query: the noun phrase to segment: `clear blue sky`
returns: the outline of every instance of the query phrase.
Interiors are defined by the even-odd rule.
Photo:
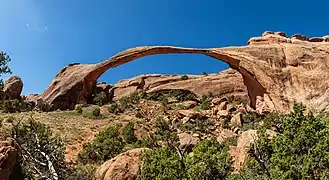
[[[0,50],[6,51],[12,58],[10,65],[14,75],[20,76],[24,83],[23,94],[34,93],[42,93],[61,68],[70,63],[76,62],[85,63],[96,63],[107,58],[124,49],[136,46],[147,45],[169,45],[193,47],[219,47],[231,45],[245,45],[250,37],[260,35],[264,30],[283,31],[289,35],[300,33],[310,36],[322,36],[329,33],[329,13],[328,9],[329,1],[325,0],[299,1],[279,0],[273,1],[253,0],[126,0],[0,0]],[[141,74],[152,73],[177,73],[200,74],[204,71],[209,73],[223,70],[228,66],[220,61],[198,55],[161,55],[146,57],[108,71],[99,80],[114,83],[121,79],[128,78]]]

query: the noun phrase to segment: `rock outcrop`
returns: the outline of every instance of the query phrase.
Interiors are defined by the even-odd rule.
[[[42,95],[41,98],[45,101],[54,105],[54,107],[62,109],[73,109],[75,104],[84,102],[91,94],[93,85],[98,78],[106,71],[110,69],[142,57],[155,54],[186,53],[203,54],[228,63],[230,67],[238,71],[243,77],[244,83],[247,88],[251,107],[256,108],[259,100],[263,101],[267,108],[273,111],[285,112],[289,111],[296,100],[303,103],[308,107],[319,111],[329,109],[329,93],[327,90],[329,87],[329,71],[327,67],[329,62],[329,45],[325,37],[321,38],[305,38],[305,40],[300,40],[295,37],[291,38],[287,38],[285,34],[281,32],[274,33],[270,32],[265,32],[262,37],[252,38],[248,41],[248,46],[203,49],[195,48],[186,48],[166,46],[149,46],[132,48],[119,53],[109,59],[97,64],[72,64],[61,70]]]
[[[23,87],[23,83],[20,77],[16,76],[13,76],[9,78],[4,82],[4,91],[5,99],[16,99],[20,98]]]
[[[194,94],[199,97],[206,94],[211,93],[215,94],[219,96],[234,96],[243,99],[247,99],[247,90],[244,85],[242,76],[236,71],[232,69],[228,69],[217,74],[210,74],[206,76],[198,75],[188,75],[188,80],[182,80],[180,75],[166,75],[154,74],[144,75],[138,76],[128,80],[122,80],[115,84],[111,90],[113,95],[113,100],[119,99],[122,97],[141,89],[149,93],[162,91],[169,90],[185,90],[190,92]]]
[[[134,180],[137,178],[140,167],[140,163],[139,156],[143,151],[147,150],[147,148],[136,148],[138,149],[133,149],[123,153],[115,157],[108,161],[107,161],[98,168],[95,174],[95,180]]]
[[[3,180],[7,180],[9,179],[11,174],[14,167],[17,162],[18,152],[16,148],[12,146],[10,142],[6,141],[0,141],[0,179]]]

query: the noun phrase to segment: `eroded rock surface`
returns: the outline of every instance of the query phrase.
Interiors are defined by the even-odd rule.
[[[107,70],[145,56],[157,54],[182,53],[188,53],[203,54],[228,63],[230,67],[238,71],[243,77],[244,83],[247,88],[251,107],[256,108],[257,104],[263,104],[265,109],[270,109],[273,111],[286,112],[290,110],[294,101],[298,101],[304,103],[307,107],[319,111],[329,109],[329,93],[327,90],[329,87],[329,71],[327,67],[329,63],[329,44],[326,37],[318,38],[305,38],[297,36],[289,38],[282,32],[271,33],[267,32],[261,37],[251,38],[247,46],[203,49],[193,48],[186,48],[166,46],[149,46],[132,48],[119,53],[109,59],[97,64],[72,64],[61,70],[41,97],[45,101],[54,105],[54,107],[62,109],[73,109],[75,104],[84,102],[90,95],[92,91],[92,87],[96,80]],[[265,103],[256,103],[259,99]]]
[[[215,94],[219,96],[225,96],[227,95],[242,99],[247,99],[247,91],[244,85],[242,76],[235,70],[229,69],[216,74],[210,74],[206,76],[196,75],[188,75],[188,80],[182,80],[181,77],[183,75],[171,75],[151,74],[138,76],[131,79],[126,80],[122,80],[115,84],[111,90],[113,95],[113,100],[119,99],[122,97],[141,89],[149,93],[165,91],[166,90],[185,90],[190,92],[194,94],[199,97],[211,93]]]
[[[7,180],[9,179],[11,174],[14,167],[17,162],[18,152],[16,148],[12,146],[10,142],[6,141],[0,141],[0,179],[3,180]]]
[[[110,160],[105,162],[105,163],[98,168],[95,174],[95,180],[134,180],[137,178],[140,167],[140,162],[139,155],[146,150],[149,150],[146,148],[136,148],[138,149],[133,149],[118,155]]]
[[[20,77],[17,76],[13,76],[9,78],[4,82],[4,89],[5,99],[16,99],[20,98],[23,87],[23,83]]]

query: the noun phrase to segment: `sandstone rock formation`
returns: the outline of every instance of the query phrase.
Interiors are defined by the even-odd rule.
[[[244,85],[242,76],[236,71],[231,69],[229,69],[216,74],[209,74],[208,76],[188,75],[189,78],[186,80],[181,80],[181,75],[168,75],[154,74],[144,75],[138,76],[134,78],[126,80],[122,80],[117,83],[113,87],[110,94],[113,94],[113,100],[116,100],[131,93],[135,92],[140,89],[142,89],[148,93],[169,90],[186,90],[200,97],[206,94],[211,93],[215,94],[219,96],[231,95],[241,99],[247,99],[247,91]]]
[[[13,76],[9,78],[4,82],[4,87],[5,99],[16,99],[20,98],[23,87],[23,83],[20,77],[16,76]]]
[[[186,48],[166,46],[149,46],[132,48],[119,53],[109,59],[97,64],[71,64],[61,70],[42,95],[41,98],[45,101],[52,104],[57,108],[66,109],[68,108],[73,109],[75,104],[86,101],[92,90],[93,84],[105,71],[123,64],[145,56],[157,54],[180,53],[188,53],[203,54],[218,60],[221,60],[227,63],[241,74],[248,91],[251,107],[256,108],[256,100],[261,98],[269,109],[282,112],[286,112],[290,110],[294,101],[299,101],[303,103],[308,107],[319,111],[326,110],[329,106],[329,93],[327,90],[329,86],[328,78],[329,44],[324,37],[302,40],[294,38],[287,38],[285,34],[281,32],[274,33],[268,32],[261,37],[251,38],[248,43],[248,46],[219,48],[200,49],[196,48]]]
[[[146,148],[136,148],[138,149],[133,149],[118,155],[110,160],[106,162],[98,168],[95,174],[95,180],[135,180],[137,177],[140,167],[140,162],[139,157],[140,153],[148,149]]]
[[[10,142],[6,141],[0,141],[0,180],[8,180],[16,163],[16,159],[18,155],[17,149],[12,146],[11,146]]]

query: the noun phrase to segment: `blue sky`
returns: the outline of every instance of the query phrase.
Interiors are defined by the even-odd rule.
[[[264,30],[283,31],[290,35],[297,33],[305,34],[309,36],[321,36],[329,34],[329,13],[327,9],[329,2],[324,0],[302,1],[275,0],[277,1],[244,0],[115,0],[0,0],[0,19],[1,23],[0,34],[0,50],[6,51],[12,58],[10,65],[14,75],[18,75],[23,79],[24,85],[23,94],[42,93],[61,68],[70,63],[78,62],[83,63],[96,63],[105,59],[124,49],[136,46],[149,45],[170,45],[192,47],[217,47],[239,45],[245,45],[250,37],[260,35]],[[154,73],[177,74],[200,74],[204,71],[209,73],[223,70],[228,66],[220,61],[199,55],[159,55],[146,57],[110,70],[98,80],[114,83],[121,79],[129,78],[141,74]]]

